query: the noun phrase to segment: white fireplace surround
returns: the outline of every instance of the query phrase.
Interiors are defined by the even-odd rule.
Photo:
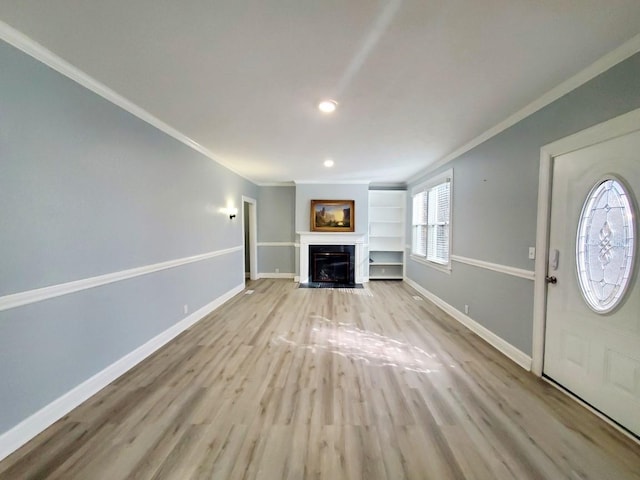
[[[355,283],[362,283],[368,280],[367,276],[368,256],[366,252],[365,234],[357,233],[310,232],[296,232],[299,236],[299,266],[300,270],[299,283],[308,283],[309,279],[309,245],[355,245]]]

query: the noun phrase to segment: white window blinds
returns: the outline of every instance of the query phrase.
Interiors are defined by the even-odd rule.
[[[449,223],[450,203],[450,181],[435,186],[428,190],[428,209],[427,232],[427,259],[438,263],[447,264],[449,261],[449,249],[450,245],[449,238],[450,221]]]
[[[450,248],[451,179],[453,175],[449,174],[438,178],[433,182],[413,190],[412,233],[412,252],[414,256],[422,257],[431,262],[445,265],[449,265]]]
[[[415,255],[426,257],[427,251],[427,224],[426,220],[427,216],[427,192],[421,192],[413,196],[412,239],[412,253]]]

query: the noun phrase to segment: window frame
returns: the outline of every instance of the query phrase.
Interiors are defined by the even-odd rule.
[[[450,273],[451,269],[452,246],[453,230],[452,226],[453,184],[453,169],[449,169],[417,185],[411,189],[411,235],[410,258],[415,261],[426,265],[435,269]],[[438,186],[449,182],[448,222],[444,224],[448,226],[448,253],[446,262],[435,259],[430,255],[428,238],[430,233],[429,225],[429,205],[428,200],[429,192]],[[426,195],[426,201],[424,215],[424,222],[416,222],[414,205],[416,196],[421,194]],[[425,253],[423,256],[420,252],[416,252],[416,244],[415,229],[420,226],[425,228]]]

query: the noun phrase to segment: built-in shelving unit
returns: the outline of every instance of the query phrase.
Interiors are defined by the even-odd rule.
[[[381,279],[402,279],[404,271],[405,215],[406,192],[397,190],[369,190],[369,276],[370,280]]]

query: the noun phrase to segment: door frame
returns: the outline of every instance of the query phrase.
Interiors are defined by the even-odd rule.
[[[242,225],[242,232],[243,244],[245,236],[244,227],[245,223],[244,214],[244,207],[245,203],[248,204],[249,246],[249,278],[252,280],[258,280],[258,274],[257,267],[258,263],[257,242],[257,202],[255,199],[242,195],[242,210],[243,214]],[[245,274],[243,271],[243,278]]]
[[[543,373],[544,359],[547,295],[546,279],[548,262],[551,203],[551,195],[552,177],[554,157],[596,144],[617,137],[640,130],[640,108],[627,113],[541,147],[539,178],[536,238],[536,250],[534,292],[532,355],[532,363],[531,370],[536,376],[541,377]]]

